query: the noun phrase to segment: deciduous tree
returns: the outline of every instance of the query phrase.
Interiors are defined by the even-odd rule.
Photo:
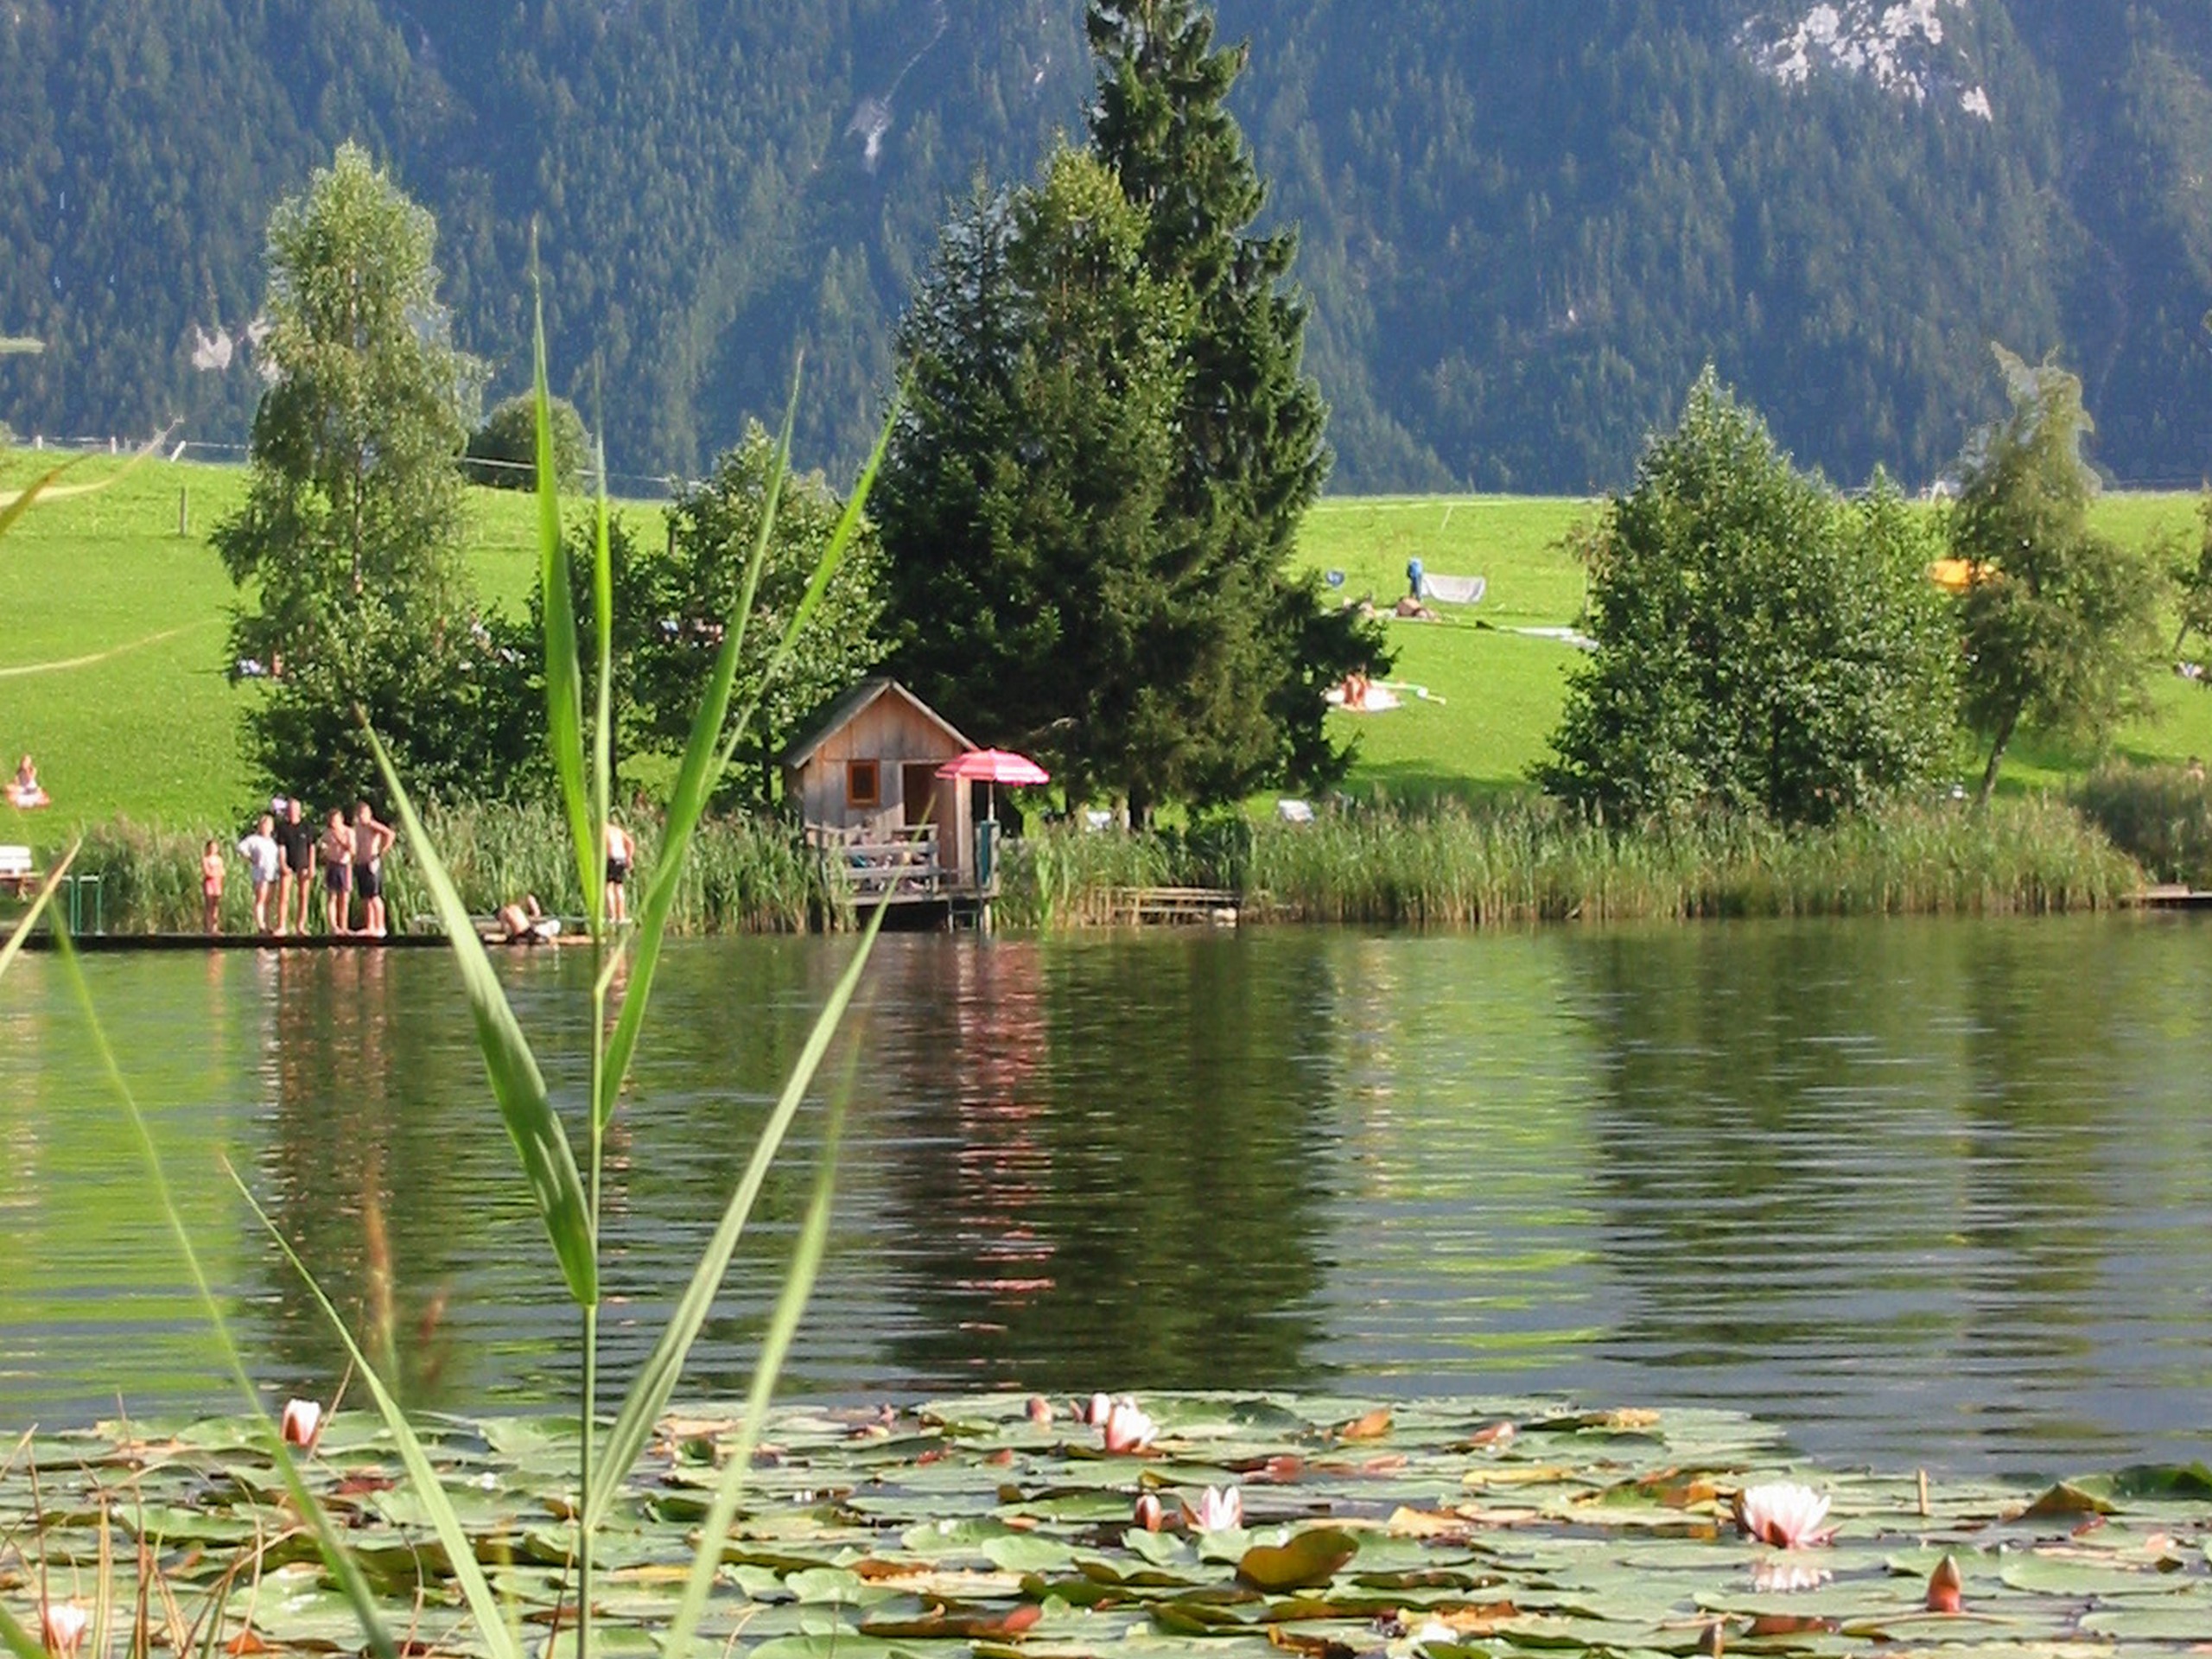
[[[1962,463],[1961,492],[1948,525],[1952,553],[1979,573],[1961,601],[1961,626],[1967,658],[1963,709],[1969,724],[1990,746],[1979,796],[1986,801],[1995,787],[2010,742],[2023,727],[2061,736],[2100,738],[2126,715],[2142,707],[2156,647],[2164,575],[2148,550],[2124,546],[2092,531],[2088,516],[2098,484],[2082,452],[2092,427],[2077,378],[2049,363],[2033,367],[2000,347],[1997,353],[2012,399],[2011,411],[1975,435]]]
[[[1714,808],[1787,823],[1821,822],[1933,779],[1950,753],[1955,650],[1942,599],[1925,575],[1936,539],[1885,480],[1856,505],[1795,470],[1761,423],[1707,372],[1692,391],[1678,426],[1650,442],[1631,491],[1611,503],[1584,550],[1591,571],[1589,629],[1599,648],[1575,676],[1544,782],[1555,791],[1623,818],[1643,819]]]
[[[464,488],[456,467],[480,378],[475,361],[455,347],[437,292],[435,223],[356,145],[346,144],[302,194],[280,203],[270,221],[267,363],[271,378],[254,421],[247,499],[213,537],[243,600],[231,634],[235,658],[263,666],[271,677],[245,715],[252,755],[275,785],[321,802],[344,799],[376,775],[355,709],[374,724],[411,783],[432,796],[463,786],[479,765],[471,670],[480,652],[461,556]]]

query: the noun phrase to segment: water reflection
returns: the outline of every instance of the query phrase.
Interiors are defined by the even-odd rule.
[[[862,1010],[823,1074],[854,1083],[830,1260],[794,1363],[794,1387],[849,1395],[986,1386],[1311,1385],[1335,1379],[1371,1392],[1556,1392],[1605,1401],[1726,1402],[1789,1426],[1808,1452],[1846,1460],[2046,1470],[2202,1452],[2212,1395],[2205,1330],[2212,1236],[2212,1155],[2196,1130],[2212,1027],[2200,996],[2201,927],[2075,922],[1697,927],[1464,938],[1294,931],[1068,940],[887,939]],[[457,1408],[540,1401],[572,1385],[575,1319],[521,1183],[442,957],[402,953],[105,959],[87,963],[206,1255],[270,1389],[327,1391],[343,1363],[337,1344],[218,1169],[227,1153],[415,1404]],[[89,1418],[127,1388],[134,1411],[224,1405],[220,1371],[54,963],[32,960],[12,972],[0,1005],[0,1257],[37,1271],[0,1273],[0,1423]],[[663,964],[652,1039],[607,1143],[607,1387],[627,1380],[714,1224],[849,944],[773,939],[675,950]],[[767,1182],[685,1387],[701,1396],[741,1391],[810,1182],[817,1121],[810,1110]],[[582,1122],[589,963],[569,950],[503,963],[559,1102]]]

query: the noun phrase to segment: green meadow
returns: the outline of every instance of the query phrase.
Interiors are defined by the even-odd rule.
[[[80,462],[0,545],[9,596],[0,629],[0,747],[8,766],[29,750],[55,804],[32,815],[0,805],[0,840],[54,843],[70,826],[118,818],[178,828],[238,822],[257,795],[237,746],[238,711],[253,690],[226,678],[226,629],[235,595],[207,540],[207,531],[241,499],[245,475],[238,468],[149,461],[133,468],[104,456]],[[1405,590],[1408,560],[1418,556],[1431,575],[1484,575],[1489,589],[1478,607],[1439,608],[1443,620],[1388,622],[1397,660],[1389,679],[1427,691],[1385,713],[1333,717],[1360,747],[1350,787],[1405,800],[1516,788],[1545,753],[1578,652],[1568,644],[1513,631],[1571,626],[1581,611],[1585,580],[1563,539],[1594,507],[1573,500],[1471,497],[1325,499],[1309,517],[1299,556],[1319,570],[1343,572],[1345,598],[1370,594],[1385,609]],[[518,610],[535,575],[529,500],[518,493],[484,490],[473,493],[474,574],[487,603]],[[2156,682],[2154,715],[2119,734],[2118,753],[2146,762],[2212,754],[2212,691],[2168,675]],[[2099,508],[2106,529],[2134,540],[2193,531],[2193,497],[2116,496]],[[2098,757],[2029,744],[2007,766],[2007,787],[2018,792],[2063,784]],[[18,451],[0,458],[0,493],[22,486],[58,458]],[[643,501],[622,509],[650,522],[660,509]]]

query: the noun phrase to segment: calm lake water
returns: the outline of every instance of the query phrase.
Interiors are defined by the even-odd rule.
[[[2069,920],[1724,925],[1459,938],[1289,930],[1058,940],[887,938],[849,1047],[855,1094],[832,1252],[794,1363],[791,1388],[858,1396],[990,1387],[1323,1386],[1380,1396],[1447,1392],[1569,1396],[1592,1404],[1719,1403],[1756,1413],[1825,1462],[2047,1473],[2212,1452],[2211,932],[2190,922]],[[253,1370],[272,1389],[327,1394],[341,1356],[219,1167],[232,1160],[340,1302],[386,1335],[415,1403],[461,1408],[540,1402],[569,1382],[571,1319],[482,1079],[450,963],[441,954],[95,957],[86,968]],[[0,986],[0,1434],[24,1425],[230,1408],[213,1348],[54,963],[28,958]],[[791,940],[687,945],[667,961],[634,1093],[610,1144],[607,1328],[624,1381],[716,1214],[846,945]],[[810,1179],[808,1119],[693,1364],[693,1395],[737,1395]],[[563,1096],[580,1093],[588,961],[569,950],[503,964]]]

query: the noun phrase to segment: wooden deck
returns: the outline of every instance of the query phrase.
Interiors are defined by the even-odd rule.
[[[1242,897],[1235,891],[1191,887],[1116,888],[1108,896],[1106,922],[1107,925],[1236,925],[1241,918]]]
[[[321,934],[276,936],[257,934],[186,932],[104,932],[72,935],[71,944],[80,952],[248,950],[315,951],[443,948],[448,942],[443,933],[392,933],[384,936]],[[26,949],[52,949],[54,941],[51,931],[42,928],[26,939]]]
[[[2167,911],[2212,910],[2212,892],[2192,889],[2183,885],[2166,884],[2148,888],[2135,895],[2131,903],[2138,908]]]

